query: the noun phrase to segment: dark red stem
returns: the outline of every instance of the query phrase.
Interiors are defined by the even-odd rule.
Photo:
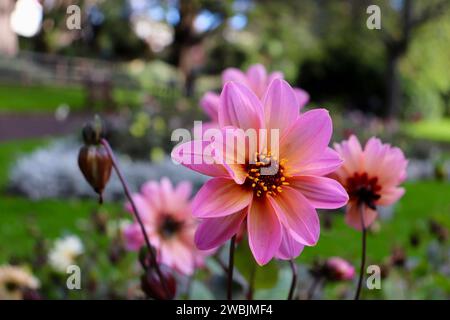
[[[140,215],[136,205],[133,199],[128,185],[118,165],[118,163],[110,146],[107,140],[102,138],[100,142],[105,148],[107,152],[111,159],[113,167],[115,170],[123,187],[125,194],[129,201],[132,207],[134,215],[141,229],[142,233],[144,237],[145,243],[149,252],[151,263],[154,266],[161,283],[164,287],[164,288],[168,293],[168,287],[163,276],[156,259],[155,253],[149,239]]]

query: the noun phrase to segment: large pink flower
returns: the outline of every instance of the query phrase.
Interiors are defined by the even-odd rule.
[[[244,163],[238,163],[211,161],[204,151],[214,145],[209,141],[193,141],[179,145],[172,152],[173,159],[196,171],[214,177],[203,186],[193,199],[193,215],[203,219],[195,235],[195,241],[198,247],[203,250],[218,247],[237,233],[246,218],[249,245],[256,260],[262,266],[275,256],[282,259],[290,259],[299,255],[305,245],[312,246],[318,242],[320,226],[316,208],[337,208],[347,204],[348,196],[342,186],[334,180],[323,176],[335,171],[343,163],[337,153],[328,147],[332,132],[331,118],[325,109],[317,109],[300,115],[298,102],[295,93],[288,83],[280,79],[274,79],[270,85],[261,101],[247,86],[236,82],[228,82],[221,93],[218,114],[219,127],[223,130],[232,128],[247,129],[278,129],[280,133],[278,158],[271,154],[275,146],[268,144],[266,139],[258,140],[258,151],[252,154],[239,149],[235,144],[215,147],[224,158],[242,155],[245,159]],[[277,168],[271,175],[264,175],[262,170],[271,167]],[[204,159],[203,163],[193,162],[200,157]]]
[[[191,275],[196,267],[203,265],[204,257],[207,252],[198,250],[194,243],[194,234],[197,223],[192,216],[191,207],[189,199],[191,192],[191,184],[188,182],[181,182],[174,188],[168,178],[162,178],[160,183],[151,180],[142,186],[141,193],[133,195],[133,199],[141,216],[151,244],[156,248],[159,262],[173,268],[179,272],[187,275]],[[138,223],[135,222],[124,229],[126,245],[129,250],[139,250],[144,244],[144,238]],[[126,203],[126,208],[129,212],[133,212],[130,203]]]
[[[271,82],[275,79],[284,79],[284,73],[277,71],[268,74],[264,66],[260,64],[254,64],[248,68],[247,72],[245,73],[238,69],[234,68],[227,68],[222,74],[222,81],[223,85],[230,81],[231,81],[243,84],[250,88],[259,99],[263,98],[266,91]],[[206,125],[208,127],[212,126],[215,127],[218,123],[218,112],[220,101],[219,95],[213,92],[207,92],[200,101],[200,105],[210,118],[212,122]],[[309,94],[301,88],[293,88],[297,102],[300,109],[304,107],[309,102]]]
[[[365,229],[371,225],[377,216],[376,206],[382,206],[391,205],[404,195],[405,190],[398,185],[406,179],[406,172],[407,162],[402,151],[396,147],[392,147],[388,144],[383,144],[379,139],[372,137],[366,144],[363,150],[357,137],[353,135],[348,139],[339,144],[335,143],[334,148],[344,160],[344,165],[331,175],[331,176],[344,185],[350,197],[346,212],[346,223],[357,230],[362,230],[360,210],[362,210]]]

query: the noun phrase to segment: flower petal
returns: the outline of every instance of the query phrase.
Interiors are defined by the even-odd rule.
[[[171,181],[166,177],[162,177],[160,183],[160,195],[163,207],[164,208],[171,210],[168,212],[172,212],[172,207],[174,202],[173,200],[174,190]]]
[[[280,246],[282,234],[281,233],[281,225],[276,213],[265,196],[263,198],[252,201],[251,206],[250,204],[247,217],[248,239],[250,248],[258,264],[263,265],[269,262],[274,256]]]
[[[389,149],[384,158],[384,160],[378,173],[379,181],[383,186],[391,188],[396,186],[404,181],[406,177],[406,170],[408,162],[405,158],[403,152],[398,148],[394,147]]]
[[[208,115],[213,122],[218,122],[218,110],[220,102],[220,97],[218,94],[211,92],[207,92],[202,98],[200,101],[200,105],[202,108]]]
[[[155,212],[157,212],[161,211],[163,207],[162,200],[160,193],[160,187],[158,182],[156,181],[149,181],[145,183],[144,183],[142,187],[141,188],[141,193],[143,197],[144,197],[146,201],[148,206]]]
[[[287,230],[283,227],[283,233],[282,240],[280,246],[280,247],[275,256],[279,259],[286,260],[290,260],[295,258],[299,256],[305,247],[294,239]]]
[[[309,102],[310,98],[309,94],[304,90],[299,88],[295,88],[293,89],[295,94],[298,105],[300,109],[300,110]]]
[[[382,189],[381,193],[381,197],[376,203],[377,205],[386,206],[391,205],[397,201],[404,195],[406,189],[402,188],[394,187],[395,188],[386,189]]]
[[[290,173],[292,175],[308,175],[323,176],[331,173],[337,170],[343,163],[342,159],[337,152],[330,148],[326,148],[322,155],[306,164],[296,168],[291,168]]]
[[[359,141],[356,136],[352,135],[347,141],[344,141],[340,144],[334,144],[335,149],[340,155],[344,161],[343,166],[336,172],[338,175],[342,175],[340,171],[346,172],[347,175],[352,175],[357,172],[360,172],[363,168],[363,152]]]
[[[220,97],[221,101],[219,108],[219,123],[221,127],[232,126],[245,130],[251,128],[256,130],[263,127],[262,116],[262,107],[260,102],[253,92],[252,92],[243,84],[235,82],[227,82],[224,86]]]
[[[172,160],[188,168],[208,176],[217,177],[225,177],[229,176],[227,169],[213,156],[204,151],[213,144],[211,141],[200,141],[196,140],[180,144],[173,149],[171,154]]]
[[[237,234],[242,223],[247,213],[247,207],[245,209],[233,214],[222,217],[205,219],[202,220],[195,234],[195,243],[199,250],[209,250],[220,246],[236,234]]]
[[[247,76],[240,70],[236,68],[227,68],[222,74],[222,82],[224,86],[228,81],[238,82],[247,85],[248,85]]]
[[[275,197],[269,197],[269,200],[274,208],[277,215],[281,222],[295,240],[305,245],[312,246],[316,244],[318,240],[320,232],[320,225],[318,215],[315,209],[303,195],[298,191],[289,187],[283,187],[283,192]]]
[[[191,184],[188,182],[180,183],[179,187],[175,190],[172,185],[170,181],[167,177],[163,177],[160,182],[159,195],[159,199],[161,207],[159,211],[166,214],[170,214],[183,220],[186,219],[186,216],[190,216],[191,212],[188,200],[189,195],[191,191]],[[179,196],[178,192],[185,192]],[[151,199],[155,199],[154,195]]]
[[[352,135],[348,141],[348,150],[346,150],[343,143],[343,151],[350,156],[344,158],[346,162],[346,166],[350,168],[353,172],[359,170],[359,168],[355,162],[356,160],[358,163],[363,162],[356,157],[363,157],[364,161],[364,167],[367,173],[373,176],[377,176],[377,175],[385,156],[389,149],[389,147],[387,144],[383,144],[378,138],[373,137],[368,140],[365,146],[363,155],[360,148],[359,142],[356,137]]]
[[[266,123],[266,127],[268,130],[273,129],[279,129],[280,131],[279,136],[281,137],[284,131],[290,127],[297,119],[299,115],[299,107],[293,90],[287,82],[281,79],[276,79],[271,82],[263,100],[264,111]]]
[[[359,206],[356,203],[352,202],[347,205],[345,218],[345,222],[351,227],[359,231],[362,231],[362,226]],[[366,206],[364,206],[364,224],[366,229],[374,222],[378,215],[377,211],[373,210]]]
[[[143,222],[146,223],[152,224],[153,221],[154,223],[155,215],[157,213],[149,203],[145,197],[144,197],[140,194],[137,193],[132,195],[132,197],[133,201],[136,206],[139,215]],[[134,215],[132,206],[130,202],[128,202],[124,205],[126,210]]]
[[[219,145],[219,141],[216,141],[217,149],[221,151],[223,159],[224,166],[229,173],[230,177],[234,179],[237,184],[242,184],[245,182],[247,175],[247,171],[245,165],[246,161],[249,157],[249,152],[257,150],[258,140],[244,134],[246,133],[237,128],[228,126],[221,129],[222,135],[221,142],[223,143]]]
[[[296,121],[281,139],[280,146],[280,157],[288,159],[287,166],[288,170],[293,170],[294,172],[296,168],[304,165],[321,156],[326,149],[330,140],[332,132],[332,122],[327,110],[323,109],[315,109],[300,115]]]
[[[123,235],[126,249],[130,251],[136,251],[140,249],[145,243],[144,234],[143,236],[141,228],[137,222],[135,222],[126,226],[123,231]],[[146,232],[151,244],[157,248],[159,245],[159,239],[157,235],[156,237],[152,230],[153,228],[146,224],[145,227],[145,232]]]
[[[123,232],[124,240],[126,249],[130,251],[136,251],[140,249],[141,247],[145,243],[143,235],[139,225],[137,223],[133,223],[127,226],[126,226]]]
[[[342,207],[347,203],[349,198],[347,193],[340,183],[333,179],[324,177],[310,176],[299,176],[288,179],[291,186],[302,193],[315,208],[328,209],[336,209]]]
[[[248,85],[252,88],[255,94],[261,99],[263,95],[268,84],[267,81],[267,74],[266,70],[264,66],[260,64],[256,64],[251,66],[250,66],[247,72]]]
[[[179,200],[184,201],[189,200],[189,198],[192,192],[192,183],[189,181],[181,181],[176,187],[175,191],[175,195]]]
[[[196,195],[192,203],[192,207],[193,215],[200,218],[210,218],[221,217],[229,215],[239,211],[248,206],[252,198],[252,193],[241,186],[236,184],[232,179],[224,178],[213,178],[205,183]]]
[[[160,262],[168,266],[173,268],[182,274],[187,275],[192,275],[195,267],[194,254],[186,244],[180,241],[166,241],[163,245],[160,251],[161,255]]]
[[[268,78],[267,84],[270,84],[273,80],[278,79],[284,79],[284,74],[281,72],[279,71],[275,71],[271,73]]]

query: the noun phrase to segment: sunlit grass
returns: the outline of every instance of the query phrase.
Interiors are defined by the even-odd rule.
[[[450,142],[450,118],[443,118],[445,119],[433,120],[426,120],[415,123],[404,124],[404,131],[409,135],[416,138],[436,141],[445,142]]]

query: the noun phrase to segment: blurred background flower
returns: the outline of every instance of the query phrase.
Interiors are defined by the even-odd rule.
[[[192,275],[197,267],[204,266],[204,258],[211,252],[198,250],[194,243],[194,233],[198,223],[192,215],[190,199],[192,189],[192,185],[188,181],[183,181],[174,186],[168,178],[164,177],[160,182],[154,181],[149,181],[144,184],[141,189],[141,193],[133,195],[133,200],[137,207],[138,212],[144,224],[146,232],[149,238],[151,245],[155,247],[157,258],[159,262],[185,275]],[[144,238],[139,223],[135,222],[125,227],[123,232],[127,249],[137,251],[144,245]],[[127,211],[133,212],[130,203],[126,204]]]
[[[66,273],[68,266],[76,264],[77,259],[84,251],[84,247],[80,239],[76,236],[73,235],[69,235],[62,238],[56,239],[52,248],[51,248],[48,256],[48,260],[50,265],[54,270],[62,273]]]
[[[25,297],[28,290],[37,290],[40,286],[40,282],[31,272],[24,268],[19,266],[7,265],[0,265],[0,300],[21,300]]]

